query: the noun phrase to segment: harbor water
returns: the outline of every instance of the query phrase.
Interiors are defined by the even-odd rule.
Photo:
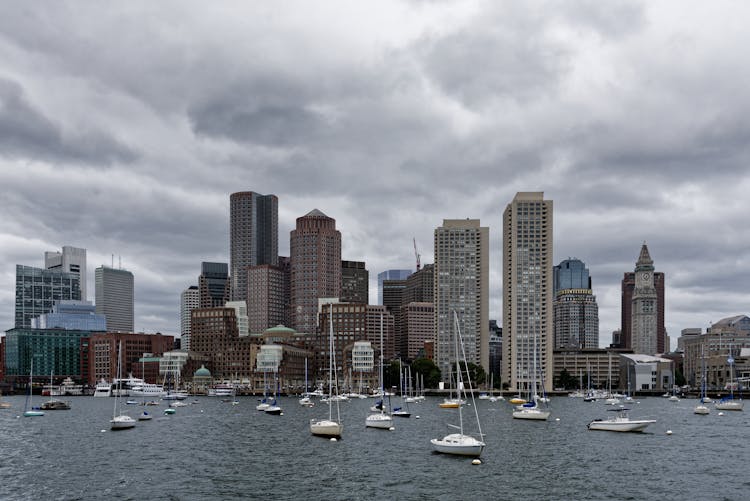
[[[130,430],[110,431],[114,402],[113,398],[71,397],[72,410],[47,412],[43,417],[23,418],[23,397],[3,397],[13,408],[0,410],[0,500],[170,499],[175,500],[262,499],[353,500],[394,499],[409,500],[504,499],[565,500],[750,500],[750,416],[747,411],[720,413],[711,406],[711,415],[694,415],[695,400],[670,401],[652,396],[628,404],[632,418],[657,419],[644,433],[619,433],[587,430],[589,420],[606,417],[611,406],[569,397],[552,398],[550,420],[539,422],[512,419],[512,405],[503,401],[476,400],[486,444],[481,465],[473,465],[471,459],[435,454],[429,441],[455,431],[446,424],[458,424],[458,410],[438,408],[437,397],[410,406],[411,418],[394,418],[394,431],[364,428],[373,399],[340,402],[344,433],[338,442],[310,435],[309,419],[328,415],[327,405],[319,402],[312,408],[301,407],[295,398],[280,398],[284,414],[276,417],[256,410],[257,398],[243,397],[236,406],[212,397],[191,398],[171,416],[163,415],[166,405],[144,407],[155,416]],[[475,430],[474,411],[469,405],[462,411],[467,430]],[[144,408],[122,404],[122,410],[136,418]]]

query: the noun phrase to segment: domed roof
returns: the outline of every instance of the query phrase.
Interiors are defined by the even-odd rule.
[[[283,334],[292,335],[296,333],[294,329],[286,327],[280,324],[276,326],[269,328],[264,331],[264,334]]]
[[[211,377],[211,373],[202,363],[201,368],[195,371],[194,376],[195,377]]]

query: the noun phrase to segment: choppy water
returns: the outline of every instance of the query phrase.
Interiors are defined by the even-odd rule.
[[[648,398],[632,404],[631,417],[658,419],[643,435],[588,431],[585,423],[607,414],[607,405],[562,397],[551,400],[552,415],[547,423],[513,420],[508,402],[476,401],[487,445],[480,466],[472,465],[470,459],[433,454],[429,440],[450,433],[445,423],[456,423],[456,410],[439,409],[435,398],[411,406],[412,418],[395,418],[395,431],[366,429],[363,423],[373,399],[344,402],[340,405],[345,427],[343,439],[335,443],[309,434],[309,418],[327,415],[327,407],[319,403],[311,409],[301,407],[294,398],[281,399],[284,416],[270,416],[255,410],[256,398],[246,397],[236,407],[215,398],[201,397],[198,404],[178,409],[174,416],[162,416],[164,406],[147,408],[158,416],[149,422],[139,422],[135,429],[113,432],[108,429],[114,400],[89,397],[72,397],[72,410],[47,412],[43,418],[22,418],[23,397],[4,397],[14,408],[0,411],[0,499],[161,499],[184,500],[260,498],[324,500],[422,499],[631,500],[653,499],[750,500],[750,416],[747,411],[703,416],[693,415],[694,399],[673,403],[661,398]],[[135,417],[143,408],[123,406]],[[471,409],[463,415],[472,422]]]

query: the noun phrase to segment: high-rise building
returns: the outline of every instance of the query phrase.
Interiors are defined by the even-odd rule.
[[[398,354],[407,360],[412,360],[417,357],[425,356],[425,342],[434,343],[435,338],[434,299],[434,264],[428,264],[410,275],[405,281],[405,288],[400,292],[401,302],[400,313],[395,315],[396,347]]]
[[[634,353],[639,354],[653,355],[663,352],[663,343],[660,352],[658,344],[659,332],[658,326],[657,293],[654,283],[654,265],[644,241],[635,269],[635,284],[631,301],[631,345]]]
[[[290,257],[291,303],[292,327],[299,333],[312,334],[317,331],[318,298],[340,298],[341,290],[341,233],[336,229],[335,220],[315,209],[303,216],[296,219],[296,228],[290,233]]]
[[[591,280],[588,270],[583,262],[577,259],[568,259],[553,268],[553,278],[555,298],[553,303],[554,321],[554,349],[589,348],[598,348],[599,336],[598,305],[591,289]]]
[[[490,320],[489,333],[489,348],[490,370],[488,375],[491,379],[493,387],[501,388],[502,372],[502,327],[499,327],[496,320]]]
[[[488,309],[489,295],[489,228],[481,227],[479,219],[465,219],[453,220],[445,219],[442,225],[434,230],[434,290],[436,333],[435,362],[441,370],[443,379],[447,381],[450,370],[456,359],[455,339],[457,335],[455,316],[457,317],[467,361],[482,366],[485,371],[489,371],[489,313]]]
[[[636,287],[636,272],[625,272],[623,278],[621,285],[621,325],[619,343],[612,343],[616,347],[634,350],[633,340],[632,322],[633,316],[633,298]],[[656,319],[657,335],[656,342],[657,344],[655,353],[663,353],[668,350],[666,341],[667,337],[665,325],[665,277],[663,272],[655,272],[649,272],[653,281],[653,285],[656,292]],[[647,247],[645,252],[648,253]]]
[[[290,288],[289,257],[279,257],[279,266],[265,265],[252,266],[247,268],[247,282],[248,286],[247,306],[249,326],[249,332],[255,334],[263,333],[266,329],[279,325],[290,326]]]
[[[383,293],[382,304],[390,313],[396,316],[403,302],[403,295],[406,288],[406,279],[400,280],[384,280],[382,289]]]
[[[526,391],[543,380],[546,391],[551,391],[553,384],[553,278],[552,267],[553,245],[553,200],[544,200],[544,192],[518,192],[503,213],[503,383],[508,383],[512,391]]]
[[[15,328],[30,328],[32,318],[51,312],[56,301],[65,300],[81,300],[79,273],[43,269],[20,265],[16,265],[15,315]]]
[[[232,380],[252,377],[256,354],[259,347],[259,339],[252,336],[240,337],[234,308],[217,308],[197,308],[192,311],[191,326],[191,350],[209,358],[209,363],[213,377],[217,379],[228,379]]]
[[[181,304],[180,313],[181,325],[180,329],[181,335],[181,348],[186,351],[190,351],[191,317],[191,311],[196,308],[200,307],[200,295],[198,286],[194,285],[190,286],[181,293]]]
[[[87,301],[62,300],[60,301],[55,301],[52,312],[40,315],[40,316],[31,320],[31,327],[34,329],[64,329],[103,332],[107,330],[105,315],[100,315],[95,313],[95,307],[92,303]]]
[[[230,282],[228,274],[228,265],[225,263],[207,262],[202,262],[201,267],[201,273],[199,277],[199,286],[200,308],[223,307],[230,297]]]
[[[390,270],[387,270],[378,274],[378,304],[383,304],[383,293],[384,291],[383,284],[385,280],[405,280],[408,276],[412,274],[412,270],[402,269],[394,269]]]
[[[369,273],[365,266],[365,262],[351,261],[342,261],[341,264],[342,269],[341,274],[341,281],[342,279],[340,300],[343,302],[365,304],[369,304]]]
[[[246,300],[247,295],[245,270],[249,266],[254,266],[266,264],[273,265],[278,265],[278,198],[274,195],[261,195],[251,191],[234,193],[230,195],[230,256],[231,278],[231,300]]]
[[[103,265],[95,270],[95,301],[96,313],[105,315],[107,326],[109,332],[133,332],[134,328],[134,276],[129,270],[110,268]]]
[[[52,251],[48,251],[44,253],[45,269],[56,270],[72,273],[78,273],[80,278],[81,300],[87,301],[87,278],[86,249],[78,248],[70,246],[62,246],[62,252]]]
[[[235,311],[235,316],[237,320],[237,326],[238,332],[240,337],[245,337],[249,335],[249,325],[247,311],[247,306],[245,301],[228,301],[225,306],[227,308],[233,308]]]

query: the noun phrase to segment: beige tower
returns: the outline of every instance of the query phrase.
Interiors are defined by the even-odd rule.
[[[506,207],[503,219],[503,383],[508,383],[512,391],[526,390],[535,379],[538,385],[543,381],[545,390],[551,391],[553,384],[553,263],[553,201],[543,199],[543,192],[518,192],[511,203]]]
[[[465,219],[461,220],[444,220],[442,226],[434,230],[434,291],[436,343],[435,348],[435,361],[442,373],[443,380],[447,382],[451,365],[455,363],[455,354],[454,341],[455,331],[454,310],[457,314],[467,361],[482,366],[486,372],[489,372],[489,227],[481,227],[479,219]]]

